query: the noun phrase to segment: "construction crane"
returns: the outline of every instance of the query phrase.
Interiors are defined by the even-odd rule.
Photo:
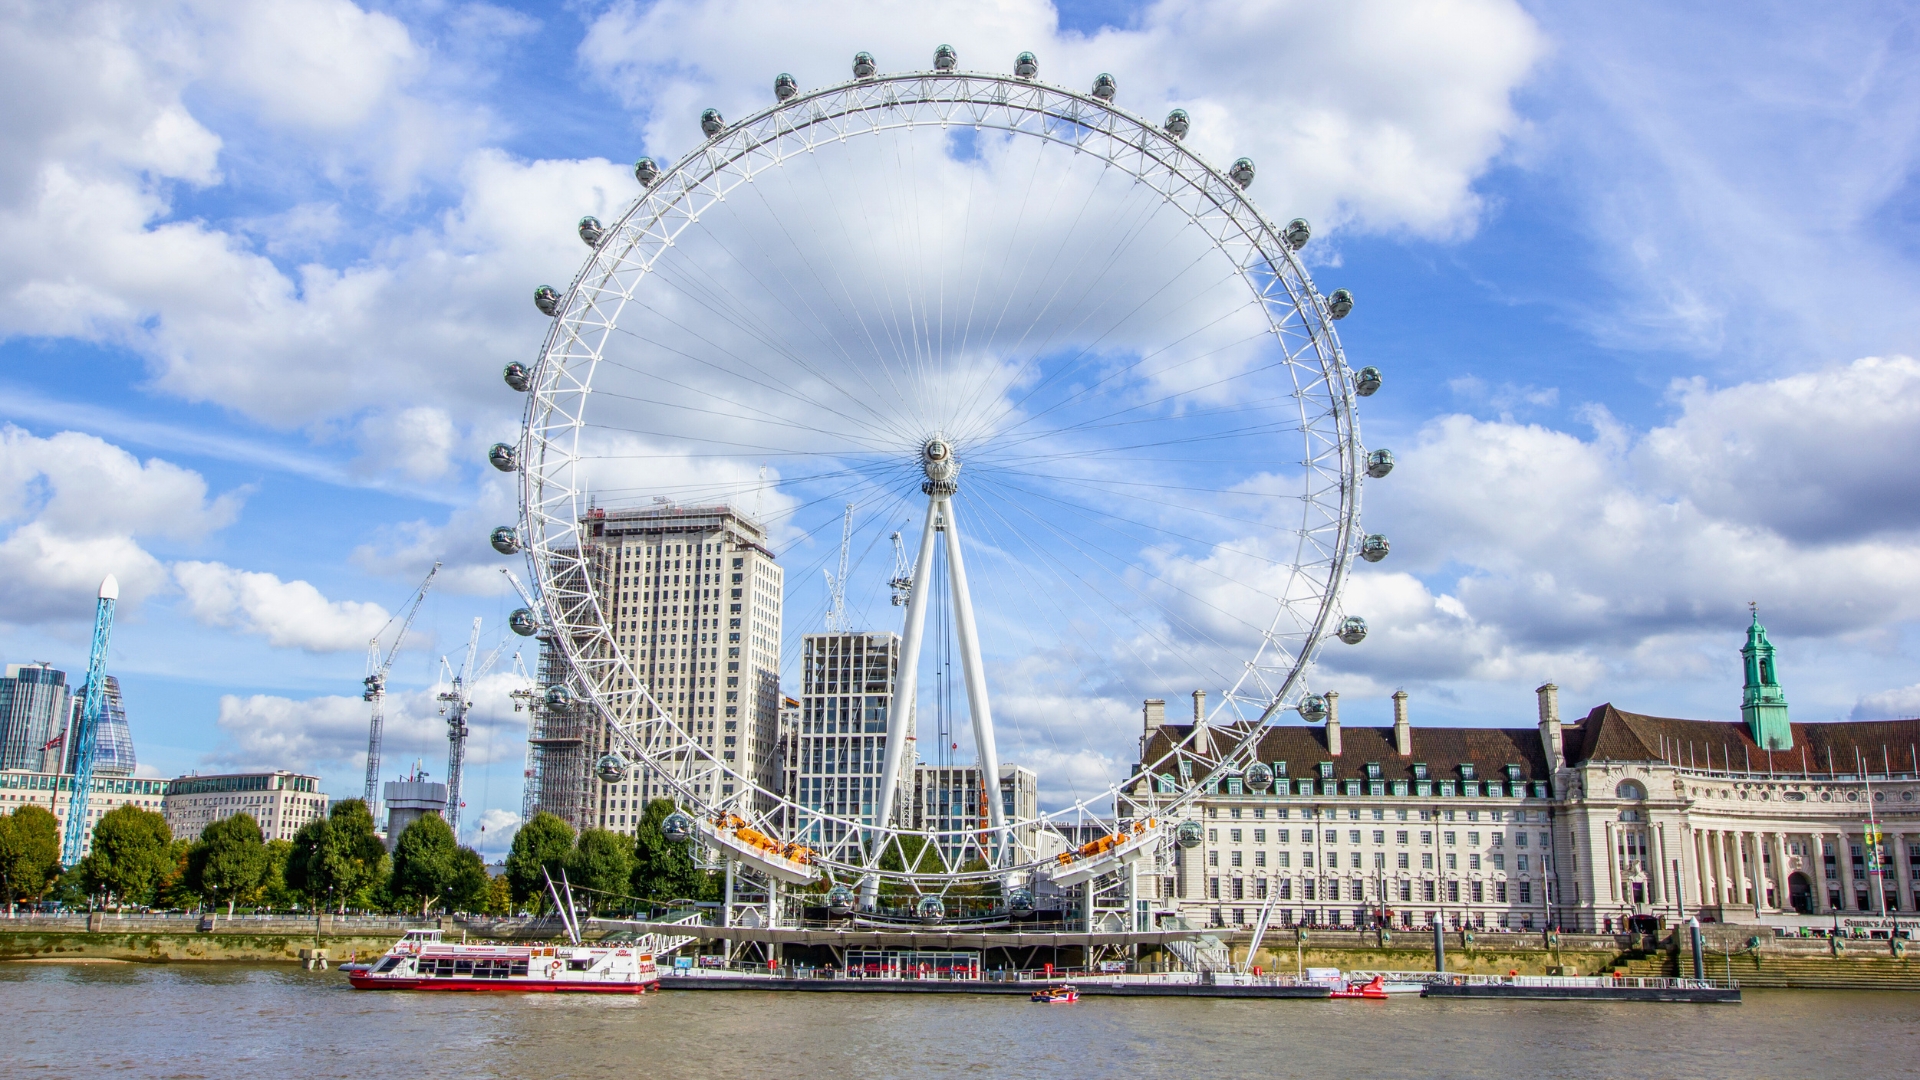
[[[441,663],[443,674],[448,675],[449,689],[437,695],[443,715],[448,719],[449,761],[447,776],[448,800],[445,818],[457,839],[461,806],[461,788],[466,741],[469,734],[466,718],[472,704],[471,696],[473,683],[488,673],[504,650],[506,642],[502,641],[476,666],[475,660],[483,619],[475,617],[463,668],[457,673],[452,672],[450,664],[443,655]]]
[[[102,582],[98,592],[95,622],[79,726],[73,746],[75,766],[65,826],[62,861],[71,868],[81,859],[88,832],[88,807],[93,769],[93,754],[97,730],[106,706],[105,666],[118,590],[117,578],[110,574]]]
[[[392,617],[370,641],[367,670],[364,685],[363,699],[371,703],[369,737],[365,779],[365,804],[378,822],[378,781],[382,747],[386,680],[405,638],[423,603],[441,564],[436,561],[414,594],[408,611],[391,646],[383,656],[380,643],[387,630],[395,623]]]
[[[846,630],[848,622],[845,610],[845,592],[852,522],[856,504],[848,503],[845,508],[837,574],[824,570],[828,595],[828,603],[824,627],[830,632]]]
[[[891,605],[896,606],[904,606],[908,604],[912,589],[914,564],[909,562],[906,556],[901,532],[896,531],[891,534],[894,557],[893,575],[890,581],[891,593]]]

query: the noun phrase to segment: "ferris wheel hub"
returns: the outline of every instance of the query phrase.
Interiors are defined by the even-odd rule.
[[[927,480],[920,486],[924,494],[937,497],[952,496],[958,489],[957,476],[960,465],[954,456],[951,444],[941,437],[936,436],[927,440],[922,449],[922,468]]]

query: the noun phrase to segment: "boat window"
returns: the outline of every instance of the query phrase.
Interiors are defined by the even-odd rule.
[[[592,958],[584,958],[582,959],[569,959],[568,964],[568,969],[574,971],[588,971],[592,965]]]
[[[390,971],[400,963],[401,958],[396,956],[389,956],[382,960],[375,970],[376,973],[384,973]]]
[[[529,973],[529,964],[527,960],[515,960],[512,965],[512,975],[517,976],[527,976]]]

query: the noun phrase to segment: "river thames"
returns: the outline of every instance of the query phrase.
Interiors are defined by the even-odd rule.
[[[1088,999],[1070,1007],[1044,1007],[1011,997],[940,997],[669,991],[640,998],[499,994],[356,993],[337,972],[310,974],[290,965],[173,965],[0,963],[0,1012],[8,1024],[0,1055],[7,1077],[306,1078],[696,1078],[1073,1077],[1223,1077],[1618,1078],[1920,1077],[1920,994],[1754,991],[1741,1006],[1421,1001],[1372,1002]]]

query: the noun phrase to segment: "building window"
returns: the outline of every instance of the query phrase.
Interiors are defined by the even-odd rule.
[[[1216,867],[1219,865],[1219,852],[1216,850],[1210,850],[1208,853],[1208,865]]]
[[[1530,882],[1518,882],[1518,899],[1521,904],[1531,903],[1531,887]]]
[[[1498,903],[1503,903],[1507,902],[1507,883],[1503,881],[1497,881],[1493,883],[1494,887],[1494,900]],[[1506,925],[1503,917],[1502,926]]]
[[[1409,869],[1409,853],[1405,852],[1401,852],[1396,855],[1397,863],[1397,868],[1402,870]]]
[[[1254,867],[1264,868],[1267,864],[1267,854],[1264,850],[1254,852]]]
[[[1243,865],[1242,857],[1242,851],[1235,850],[1230,853],[1230,862],[1232,866],[1239,867]]]
[[[1422,852],[1422,864],[1421,868],[1425,870],[1430,870],[1434,869],[1434,860],[1433,853],[1429,852]]]

